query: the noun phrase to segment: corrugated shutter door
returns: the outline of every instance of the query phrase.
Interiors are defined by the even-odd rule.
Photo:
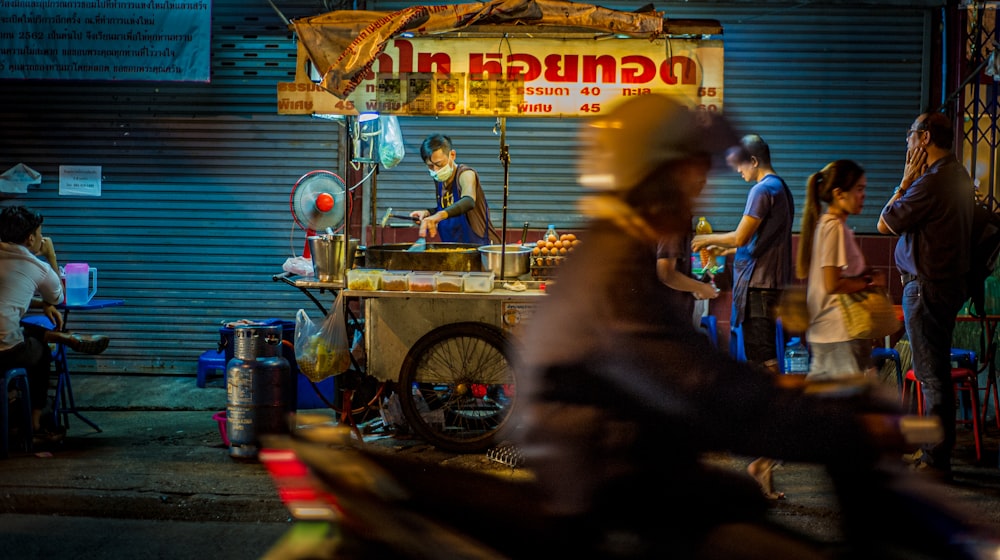
[[[776,2],[688,2],[655,5],[671,19],[708,18],[722,22],[725,53],[725,112],[744,133],[758,133],[771,145],[773,162],[801,205],[807,176],[840,157],[858,160],[867,170],[869,201],[881,201],[898,183],[905,151],[903,132],[928,102],[922,95],[930,78],[925,65],[931,3],[844,3],[792,4]],[[578,120],[510,119],[508,142],[511,148],[509,222],[554,223],[561,228],[581,225],[573,203],[581,192],[572,177]],[[719,164],[704,193],[698,212],[710,217],[712,224],[721,231],[733,229],[741,216],[749,186],[730,170]],[[410,207],[413,187],[404,185],[403,171],[412,169],[409,148],[424,130],[424,119],[401,119],[407,139],[407,163],[379,176],[380,205]],[[490,123],[479,124],[473,119],[456,123],[442,118],[435,122],[434,129],[450,128],[461,145],[495,144]],[[495,148],[475,153],[459,148],[462,162],[487,171],[497,166]],[[848,221],[860,233],[874,233],[880,205],[869,203],[862,214]],[[418,200],[427,201],[430,187],[422,169],[413,170],[420,180]],[[402,2],[370,2],[369,9],[389,11],[411,5]],[[646,2],[602,2],[603,7],[634,11]],[[486,191],[495,208],[500,183],[491,175]]]
[[[300,306],[318,318],[319,312],[299,291],[271,279],[289,256],[302,254],[305,233],[295,225],[289,207],[290,190],[301,175],[316,168],[338,169],[339,124],[310,117],[276,115],[276,83],[294,78],[295,49],[292,35],[269,5],[216,0],[213,13],[212,83],[162,83],[8,81],[0,85],[0,168],[22,162],[43,173],[43,185],[7,203],[27,204],[45,214],[44,233],[54,238],[60,263],[87,262],[98,269],[98,297],[123,298],[126,305],[97,312],[74,312],[69,327],[80,332],[101,332],[113,337],[109,349],[100,356],[71,355],[74,370],[119,373],[194,373],[199,353],[217,346],[223,320],[278,318],[291,321]],[[100,197],[67,197],[58,195],[59,165],[101,165],[103,189]],[[284,8],[288,17],[313,14],[315,8]]]
[[[305,234],[293,222],[287,199],[296,180],[309,170],[339,168],[341,127],[332,121],[276,114],[275,85],[294,76],[295,50],[292,35],[269,4],[216,0],[213,5],[212,80],[209,84],[144,82],[8,81],[0,82],[0,171],[22,162],[43,173],[43,185],[3,204],[24,203],[45,213],[45,233],[55,238],[61,262],[85,261],[99,269],[99,296],[126,299],[125,307],[73,315],[71,327],[82,332],[102,332],[114,337],[110,349],[98,357],[73,355],[73,369],[114,373],[193,373],[198,354],[217,345],[222,320],[278,318],[292,320],[298,307],[319,315],[303,293],[271,279],[288,256],[301,254]],[[772,145],[776,167],[799,192],[808,174],[836,157],[856,158],[869,170],[869,206],[856,223],[859,232],[871,231],[877,204],[897,182],[903,154],[902,132],[919,110],[928,75],[923,65],[929,9],[898,5],[808,5],[690,2],[665,8],[671,18],[715,18],[723,22],[726,53],[726,112],[743,128],[761,133]],[[574,204],[580,193],[574,178],[577,119],[507,119],[507,143],[510,148],[508,230],[518,231],[525,220],[540,229],[550,222],[564,229],[582,225]],[[400,118],[408,156],[398,167],[378,173],[376,210],[424,208],[432,202],[432,186],[419,157],[419,144],[429,132],[442,131],[454,137],[460,161],[480,170],[498,227],[501,222],[504,176],[492,119]],[[747,185],[723,169],[710,180],[702,211],[720,231],[734,227],[742,210]],[[58,165],[101,165],[104,190],[100,198],[59,196]],[[312,1],[290,0],[278,3],[287,18],[320,14],[325,8]],[[392,10],[405,4],[374,1],[367,9]],[[610,8],[635,9],[640,2],[604,4]]]

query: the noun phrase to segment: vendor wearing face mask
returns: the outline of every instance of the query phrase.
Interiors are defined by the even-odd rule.
[[[417,210],[410,213],[411,217],[420,220],[419,237],[429,237],[440,236],[441,241],[482,245],[499,243],[500,237],[490,220],[489,208],[477,173],[474,169],[455,163],[456,154],[449,137],[441,134],[431,134],[423,142],[419,151],[436,186],[436,207],[431,210]]]

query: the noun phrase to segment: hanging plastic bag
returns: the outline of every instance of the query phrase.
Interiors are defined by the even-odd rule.
[[[394,167],[404,159],[405,152],[401,130],[396,115],[382,115],[379,117],[383,136],[382,141],[379,145],[379,155],[381,166],[387,169]]]
[[[297,314],[294,345],[296,361],[300,371],[313,381],[318,382],[346,371],[351,367],[350,347],[347,333],[342,295],[338,295],[333,309],[319,326],[310,319],[304,310],[300,309]]]

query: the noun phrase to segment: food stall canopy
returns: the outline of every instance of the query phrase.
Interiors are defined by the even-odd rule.
[[[624,12],[587,4],[552,0],[497,0],[490,2],[435,6],[415,6],[392,12],[344,10],[293,20],[289,25],[298,37],[299,64],[295,82],[278,84],[278,107],[281,114],[329,113],[350,115],[368,111],[386,114],[450,116],[510,116],[557,117],[591,115],[621,97],[657,92],[680,97],[689,105],[720,112],[723,98],[723,53],[720,24],[714,20],[670,20],[658,11]]]

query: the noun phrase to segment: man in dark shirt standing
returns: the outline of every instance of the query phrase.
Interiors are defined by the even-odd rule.
[[[955,442],[955,396],[951,373],[950,352],[956,316],[966,299],[965,276],[969,269],[974,187],[969,174],[953,153],[954,131],[950,118],[940,113],[924,113],[917,117],[907,133],[907,155],[902,181],[882,211],[877,226],[880,233],[900,235],[895,251],[895,260],[903,286],[902,302],[906,329],[912,349],[914,373],[922,385],[929,415],[939,416],[944,429],[944,439],[940,443],[926,446],[915,456],[916,466],[946,479],[951,477],[951,457]]]

